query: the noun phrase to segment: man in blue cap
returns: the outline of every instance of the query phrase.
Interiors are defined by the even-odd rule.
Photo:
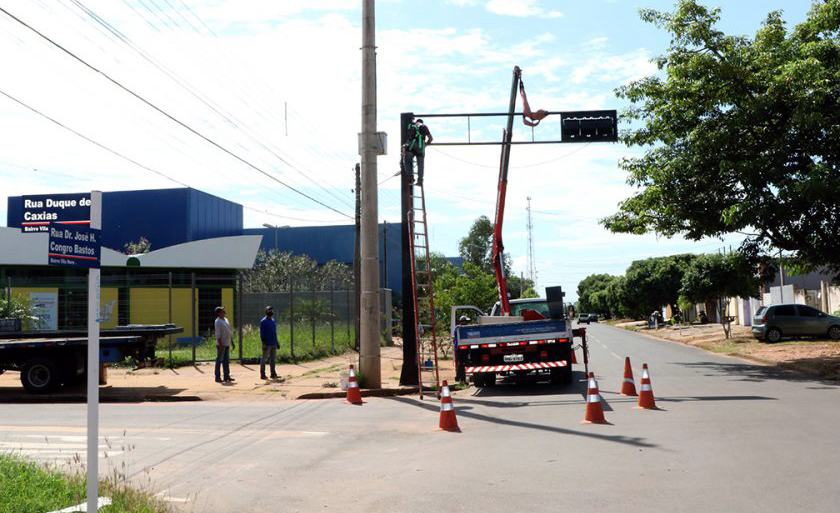
[[[276,320],[275,321],[273,309],[270,305],[265,308],[265,317],[260,320],[260,336],[262,344],[262,355],[260,361],[260,378],[266,381],[265,366],[267,360],[269,363],[271,375],[270,379],[278,379],[275,369],[276,353],[279,346],[277,337]]]

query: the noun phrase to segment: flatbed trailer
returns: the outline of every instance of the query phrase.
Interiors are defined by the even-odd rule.
[[[21,384],[30,393],[48,393],[63,385],[73,385],[83,381],[86,374],[87,346],[87,331],[36,331],[0,333],[0,372],[9,370],[21,372]],[[132,325],[103,330],[100,334],[100,364],[117,363],[130,356],[139,362],[154,359],[157,341],[162,337],[182,332],[182,328],[170,324],[160,325]]]

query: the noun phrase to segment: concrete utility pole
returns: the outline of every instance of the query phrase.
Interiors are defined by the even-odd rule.
[[[375,0],[363,0],[362,83],[362,107],[361,160],[362,165],[361,188],[362,192],[361,233],[361,306],[360,329],[361,334],[360,355],[360,368],[367,386],[373,388],[381,387],[379,312],[379,288],[378,233],[377,160],[379,141],[377,130],[375,33]]]

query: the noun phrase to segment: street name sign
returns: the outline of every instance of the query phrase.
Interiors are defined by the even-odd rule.
[[[73,194],[60,194],[25,196],[22,197],[23,212],[21,226],[21,231],[25,233],[44,233],[49,231],[51,223],[58,223],[66,225],[73,225],[90,226],[91,193],[75,193]]]
[[[93,269],[98,269],[100,265],[101,250],[100,239],[100,231],[85,226],[75,225],[66,225],[51,223],[49,227],[48,265],[53,265]]]

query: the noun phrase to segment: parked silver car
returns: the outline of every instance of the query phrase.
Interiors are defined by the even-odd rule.
[[[829,315],[809,306],[797,304],[781,304],[761,307],[756,313],[753,320],[752,332],[755,337],[771,342],[778,342],[782,337],[797,336],[809,336],[828,337],[833,340],[840,340],[840,317]]]

